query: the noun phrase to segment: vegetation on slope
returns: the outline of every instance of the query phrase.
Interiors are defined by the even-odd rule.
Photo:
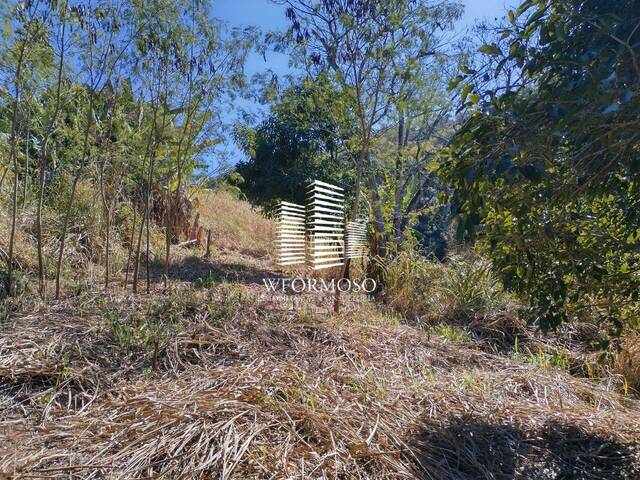
[[[65,305],[31,310],[16,317],[1,342],[2,416],[5,426],[0,467],[6,475],[46,475],[55,478],[137,478],[158,476],[204,478],[330,477],[468,479],[507,477],[544,479],[563,478],[635,478],[640,471],[640,414],[637,404],[610,390],[606,383],[574,378],[566,371],[484,351],[473,341],[449,339],[399,322],[397,317],[382,313],[368,302],[337,316],[318,315],[304,305],[293,312],[256,297],[259,285],[222,284],[206,290],[178,289],[164,299],[86,294]]]
[[[72,2],[11,0],[0,6],[3,26],[0,43],[0,478],[423,478],[442,480],[516,478],[535,480],[640,478],[640,374],[638,274],[637,153],[640,15],[637,2],[526,0],[502,22],[478,31],[478,54],[451,38],[462,7],[452,1],[283,0],[291,29],[259,39],[252,28],[231,31],[211,16],[210,1],[168,0]],[[262,278],[283,275],[273,265],[273,222],[264,217],[279,200],[302,201],[308,180],[322,178],[346,187],[349,215],[369,217],[370,257],[359,266],[380,284],[375,298],[345,294],[342,313],[333,313],[321,296],[305,293],[282,300],[266,294]],[[250,47],[288,51],[305,78],[256,82],[271,109],[266,119],[249,119],[234,132],[248,159],[235,170],[201,182],[217,189],[199,191],[194,174],[220,141],[222,104],[247,90],[242,63]],[[212,233],[210,256],[194,233],[199,225]]]
[[[640,472],[640,410],[632,395],[621,388],[622,378],[600,369],[588,375],[573,366],[585,353],[564,338],[553,343],[527,329],[481,259],[460,257],[444,265],[413,256],[385,267],[388,285],[383,294],[390,308],[354,293],[344,300],[346,307],[340,315],[327,314],[312,293],[299,296],[295,308],[265,296],[261,279],[273,268],[269,256],[253,256],[254,242],[237,244],[233,216],[242,215],[243,239],[256,238],[271,224],[246,204],[224,192],[208,192],[199,198],[223,199],[200,210],[209,227],[226,237],[215,258],[205,259],[201,250],[178,250],[167,294],[135,297],[118,288],[110,293],[88,291],[58,303],[45,304],[24,296],[4,324],[0,347],[0,439],[0,474],[7,477],[92,478],[257,478],[318,476],[332,478],[426,478],[449,480],[507,477],[530,479],[635,478]],[[406,282],[417,280],[425,289],[408,288]]]

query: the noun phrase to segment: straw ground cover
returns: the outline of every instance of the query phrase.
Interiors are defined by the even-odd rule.
[[[450,271],[429,309],[422,312],[399,275],[394,293],[408,296],[388,298],[388,307],[358,295],[344,295],[341,315],[331,315],[331,303],[305,293],[285,304],[266,295],[261,278],[280,276],[269,259],[268,220],[238,221],[237,216],[258,217],[248,205],[230,200],[226,208],[208,203],[202,217],[224,240],[214,258],[206,259],[196,250],[176,248],[167,291],[159,274],[151,296],[132,295],[114,286],[108,295],[92,288],[59,302],[41,303],[26,296],[5,305],[0,342],[0,478],[128,479],[133,478],[246,478],[466,479],[634,479],[640,476],[640,410],[631,388],[625,397],[620,377],[601,371],[591,380],[579,378],[582,353],[568,344],[554,352],[552,340],[538,350],[535,336],[511,314],[485,270]],[[401,318],[399,305],[416,309]],[[432,269],[419,274],[434,277]]]
[[[487,353],[472,341],[458,342],[404,323],[363,299],[353,299],[340,316],[318,315],[312,302],[303,298],[295,311],[259,297],[259,285],[219,282],[206,289],[179,286],[165,299],[89,294],[49,307],[33,305],[13,316],[0,343],[0,395],[1,435],[0,471],[5,478],[411,478],[446,479],[505,478],[639,478],[640,409],[634,401],[614,392],[607,383],[574,378],[564,370],[539,366],[510,356]]]

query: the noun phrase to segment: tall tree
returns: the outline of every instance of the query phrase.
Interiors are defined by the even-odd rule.
[[[36,219],[36,230],[38,265],[39,294],[42,298],[46,298],[46,279],[43,248],[43,229],[42,218],[45,189],[46,170],[49,166],[51,158],[51,139],[56,129],[61,105],[61,94],[64,78],[65,54],[68,47],[67,26],[68,17],[70,13],[66,2],[61,2],[56,13],[53,17],[55,24],[55,40],[53,45],[58,57],[54,89],[55,89],[52,112],[45,128],[41,141],[42,149],[39,156],[38,175],[38,189]]]
[[[354,202],[349,216],[352,221],[358,217],[363,179],[370,188],[373,204],[377,199],[376,184],[366,170],[372,166],[371,152],[376,139],[393,125],[389,118],[395,108],[402,105],[402,97],[410,88],[411,80],[427,59],[438,54],[446,45],[441,35],[461,13],[461,6],[453,3],[410,0],[392,0],[385,2],[366,0],[329,0],[321,1],[287,0],[280,3],[287,5],[287,15],[291,22],[290,34],[297,44],[309,72],[330,71],[340,89],[351,96],[356,119],[356,137],[358,141],[353,150],[354,168],[356,175]],[[339,276],[343,277],[348,273],[350,263],[347,258]],[[335,310],[339,310],[339,294],[336,294]],[[381,226],[374,222],[379,236]]]
[[[77,58],[81,63],[88,97],[81,153],[75,156],[73,179],[67,208],[64,217],[56,266],[55,289],[55,299],[60,297],[60,283],[63,259],[67,235],[78,184],[87,165],[91,146],[90,137],[93,133],[95,116],[94,107],[96,96],[99,91],[109,84],[111,75],[117,63],[121,60],[126,47],[116,47],[120,26],[118,18],[123,13],[121,3],[99,2],[95,5],[90,4],[88,8],[82,5],[71,7],[79,27],[76,31],[77,39],[80,49]]]
[[[40,2],[17,3],[12,10],[13,23],[15,38],[5,54],[4,63],[7,67],[8,72],[7,76],[11,85],[13,95],[10,99],[11,111],[9,145],[9,151],[10,167],[13,171],[11,223],[7,259],[7,273],[5,284],[7,294],[12,296],[13,290],[14,260],[18,210],[19,165],[18,161],[19,149],[19,128],[20,111],[23,106],[22,94],[24,90],[25,74],[29,75],[31,65],[37,53],[35,46],[45,38],[46,30],[45,26],[46,16],[39,16]]]
[[[349,108],[350,100],[337,91],[327,75],[321,75],[316,80],[306,79],[285,89],[272,105],[268,118],[254,128],[244,125],[237,126],[234,135],[237,142],[249,159],[235,167],[243,179],[242,190],[250,200],[272,213],[280,200],[288,200],[304,204],[306,187],[309,180],[317,179],[329,182],[339,182],[342,186],[353,185],[353,169],[348,147],[353,138],[352,126],[354,119]]]

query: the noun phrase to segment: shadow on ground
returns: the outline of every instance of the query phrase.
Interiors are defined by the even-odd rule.
[[[199,282],[209,283],[230,282],[246,284],[262,284],[264,278],[277,276],[274,272],[269,270],[251,266],[240,263],[223,263],[195,256],[189,256],[172,265],[168,275],[171,280],[194,283]],[[163,272],[161,267],[153,270],[157,272],[158,278],[162,278]]]
[[[637,450],[632,451],[629,447],[589,433],[577,427],[548,422],[539,431],[526,431],[509,425],[488,423],[484,420],[471,417],[452,417],[444,424],[427,424],[412,444],[421,464],[416,473],[419,478],[445,480],[593,480],[640,479],[640,461]]]

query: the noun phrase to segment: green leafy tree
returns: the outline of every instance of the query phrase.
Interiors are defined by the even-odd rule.
[[[394,0],[383,2],[364,0],[347,1],[341,0],[321,1],[288,0],[280,2],[288,6],[287,15],[291,21],[290,38],[297,43],[298,57],[304,59],[307,70],[314,74],[327,71],[332,72],[337,88],[352,99],[352,108],[356,121],[352,154],[355,173],[354,200],[349,216],[352,221],[358,217],[363,185],[368,187],[369,203],[374,206],[374,228],[378,240],[375,245],[383,244],[379,239],[384,236],[384,218],[381,211],[372,153],[377,139],[388,130],[395,127],[392,118],[397,112],[397,120],[406,121],[406,100],[411,97],[415,82],[431,59],[446,50],[443,35],[461,13],[461,6],[455,3],[406,0]],[[346,260],[340,276],[348,275],[350,261]],[[403,204],[403,187],[399,187],[397,204]],[[339,310],[339,297],[337,293],[334,309]],[[400,160],[398,172],[404,171]],[[396,223],[402,223],[396,214]]]
[[[456,137],[450,158],[441,171],[454,189],[451,205],[458,216],[459,235],[479,236],[501,273],[506,286],[523,294],[529,301],[531,317],[544,329],[552,328],[576,314],[594,315],[611,326],[611,333],[618,334],[625,323],[637,318],[640,281],[639,151],[640,127],[640,4],[636,1],[539,1],[526,1],[515,11],[509,12],[508,24],[500,28],[494,41],[479,47],[486,60],[466,69],[457,80],[467,108],[467,121]]]
[[[272,211],[280,200],[293,201],[304,204],[307,183],[311,180],[318,179],[347,186],[353,185],[353,173],[346,148],[351,139],[352,118],[348,109],[349,101],[339,94],[324,75],[316,80],[307,79],[286,89],[271,109],[269,117],[256,128],[239,125],[236,129],[235,136],[237,142],[250,159],[239,164],[236,169],[243,179],[241,189],[250,200],[265,207],[268,211]]]

